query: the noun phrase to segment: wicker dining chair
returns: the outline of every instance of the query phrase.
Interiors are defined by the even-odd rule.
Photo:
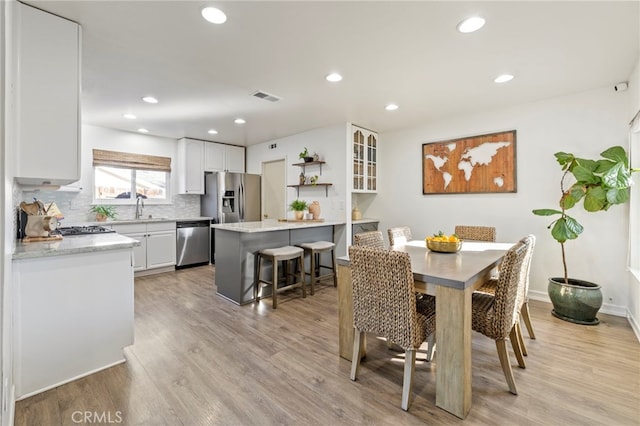
[[[460,239],[465,240],[485,241],[494,242],[496,241],[496,231],[495,227],[481,226],[476,226],[456,225],[454,232]]]
[[[396,227],[387,229],[389,241],[391,246],[404,244],[412,239],[411,231],[409,227],[403,226],[405,227]]]
[[[354,245],[359,246],[378,248],[385,249],[384,241],[382,231],[369,231],[353,235]]]
[[[523,274],[521,278],[524,282],[524,285],[522,289],[522,294],[519,294],[518,299],[519,312],[520,316],[524,321],[525,326],[531,339],[535,339],[535,335],[530,316],[528,305],[528,295],[530,268],[536,239],[534,235],[529,235],[524,238],[531,239],[524,262]],[[476,291],[493,295],[494,296],[498,280],[494,278],[482,284]],[[519,321],[516,325],[517,328],[518,338],[523,355],[527,355],[526,346],[523,339]]]
[[[495,341],[499,359],[511,394],[517,394],[516,387],[506,345],[506,338],[510,339],[520,367],[524,368],[524,362],[516,334],[515,325],[518,321],[518,297],[523,291],[524,282],[521,278],[526,267],[525,258],[532,240],[528,238],[524,238],[507,251],[500,266],[500,273],[496,287],[495,295],[477,292],[472,293],[472,330],[479,332]]]
[[[416,299],[411,263],[408,253],[352,245],[349,250],[353,289],[354,341],[351,374],[351,380],[356,380],[360,364],[360,354],[366,332],[381,336],[403,348],[405,352],[405,360],[401,408],[408,410],[413,381],[413,374],[415,367],[416,351],[435,331],[435,299]]]

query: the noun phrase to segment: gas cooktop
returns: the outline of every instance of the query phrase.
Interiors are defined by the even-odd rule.
[[[85,235],[95,234],[110,233],[114,233],[115,231],[111,229],[104,227],[96,225],[89,225],[85,226],[79,226],[61,227],[57,229],[57,234],[64,236]]]

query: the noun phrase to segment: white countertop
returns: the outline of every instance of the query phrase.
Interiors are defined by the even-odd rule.
[[[95,221],[93,222],[71,223],[61,222],[61,226],[69,226],[92,225],[107,226],[117,224],[146,223],[167,222],[180,222],[201,221],[205,220],[209,221],[213,219],[212,217],[182,217],[178,218],[156,217],[136,219],[122,219],[110,220],[99,222]]]
[[[141,245],[138,241],[128,237],[115,233],[107,233],[102,234],[67,236],[61,240],[55,241],[31,242],[25,243],[18,241],[12,257],[13,260],[35,258],[93,252],[130,248]]]
[[[281,222],[273,220],[268,221],[263,221],[245,222],[221,224],[212,224],[210,228],[216,228],[230,231],[250,233],[275,231],[327,226],[341,225],[345,225],[345,221],[333,221],[315,222],[311,221],[305,222]]]

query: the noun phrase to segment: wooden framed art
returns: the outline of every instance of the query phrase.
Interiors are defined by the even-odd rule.
[[[422,144],[423,194],[498,193],[517,193],[516,180],[516,130],[502,132],[427,143]]]

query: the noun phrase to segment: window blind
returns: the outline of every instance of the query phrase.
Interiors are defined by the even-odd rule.
[[[93,149],[93,166],[99,166],[120,167],[134,169],[150,170],[171,172],[171,158],[158,156],[139,154]]]

